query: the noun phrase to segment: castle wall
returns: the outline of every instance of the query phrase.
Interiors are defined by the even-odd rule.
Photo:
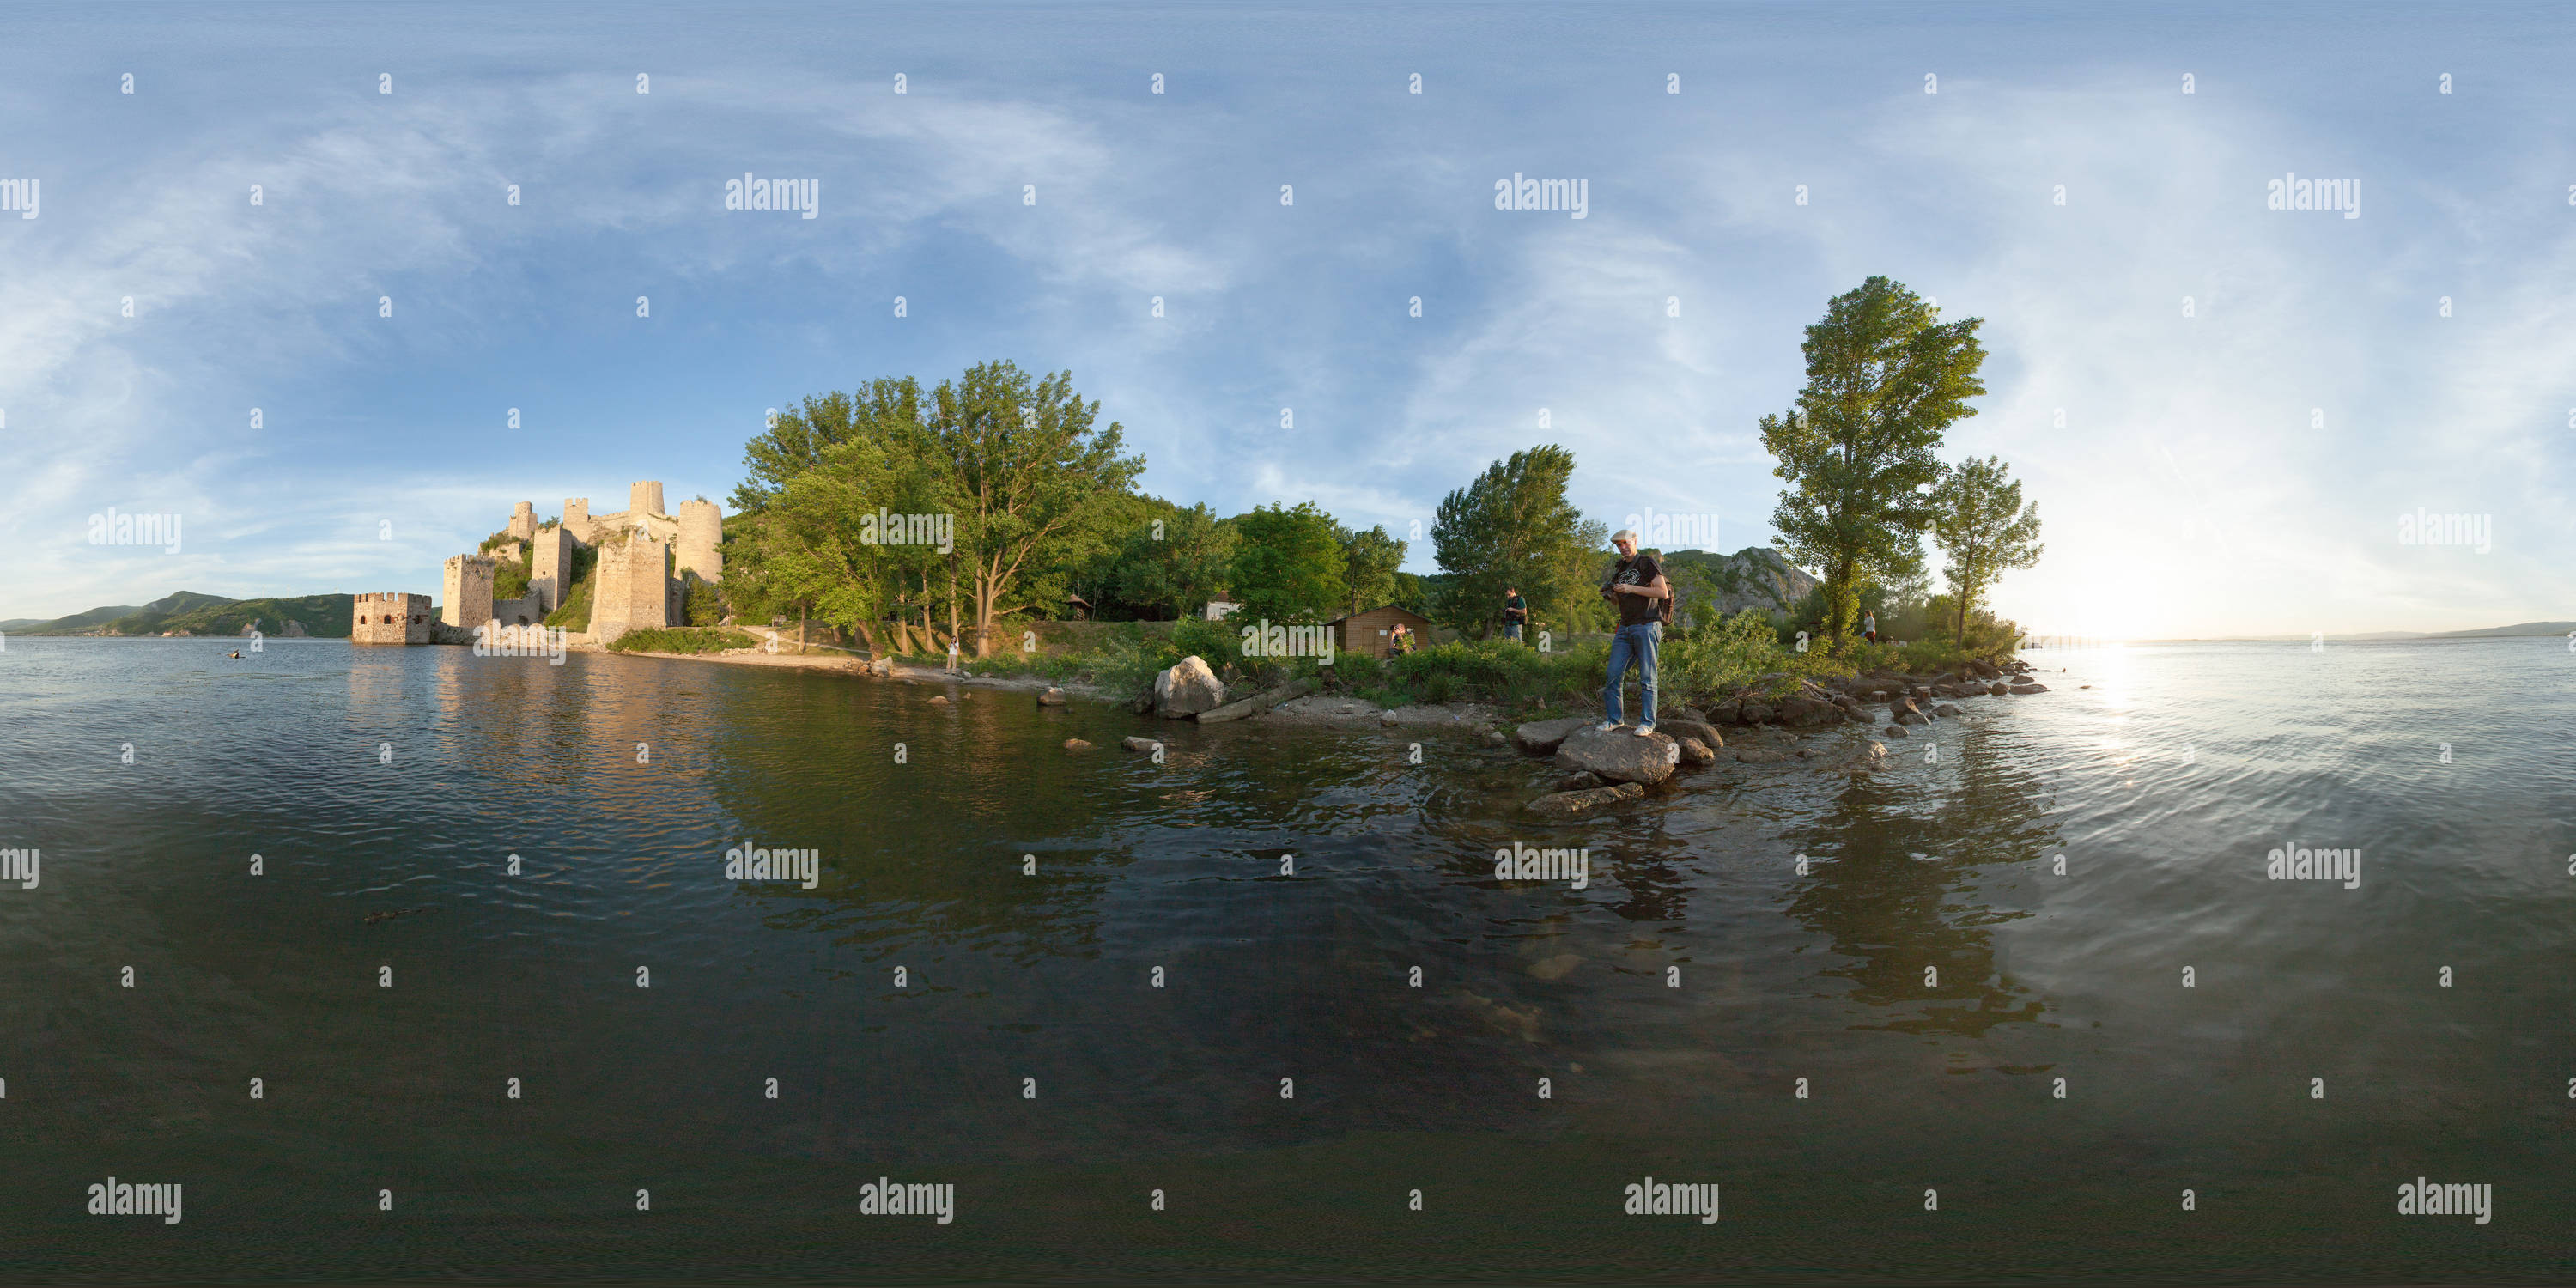
[[[722,578],[721,533],[721,511],[713,502],[692,499],[679,506],[677,540],[677,570],[683,577],[692,572],[708,582],[720,582]]]
[[[533,554],[530,577],[530,594],[539,601],[544,612],[550,613],[561,605],[563,596],[570,591],[574,561],[575,537],[565,527],[558,525],[541,529],[532,536]]]
[[[354,596],[351,640],[353,644],[384,645],[428,644],[432,635],[431,606],[429,596],[409,593],[370,593]]]
[[[536,523],[531,502],[522,501],[515,504],[514,512],[507,530],[510,535],[524,541],[535,536]]]
[[[627,512],[636,515],[659,515],[668,513],[663,504],[663,488],[659,481],[634,482],[630,486],[630,501]]]
[[[672,623],[671,580],[666,573],[668,545],[652,536],[631,534],[610,538],[600,543],[590,631],[604,646],[629,630],[666,627]]]
[[[582,544],[596,544],[595,536],[587,498],[567,498],[564,503],[561,525],[567,530]]]
[[[489,619],[504,626],[529,626],[542,624],[547,611],[542,607],[539,597],[533,594],[518,599],[493,601]]]
[[[488,557],[476,555],[456,555],[445,561],[439,621],[449,626],[468,627],[481,625],[492,619],[493,597],[493,563]]]

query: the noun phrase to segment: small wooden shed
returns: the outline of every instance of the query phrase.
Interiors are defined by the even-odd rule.
[[[1390,631],[1400,622],[1414,633],[1417,648],[1430,646],[1433,624],[1421,615],[1391,603],[1336,619],[1329,624],[1335,633],[1334,645],[1338,650],[1383,658],[1391,654]]]

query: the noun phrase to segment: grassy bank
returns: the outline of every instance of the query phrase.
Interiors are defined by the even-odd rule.
[[[652,628],[632,630],[619,636],[606,647],[611,651],[692,654],[712,653],[731,649],[756,647],[761,641],[736,629],[684,628]]]
[[[1348,694],[1383,706],[1471,701],[1522,709],[1567,709],[1597,699],[1607,667],[1607,643],[1542,654],[1524,642],[1493,639],[1432,646],[1390,660],[1343,653],[1328,668],[1312,658],[1281,659],[1243,656],[1240,631],[1215,622],[1182,621],[1150,633],[1133,624],[1112,624],[1074,651],[964,659],[965,670],[978,676],[1038,676],[1057,683],[1089,683],[1116,697],[1141,692],[1158,672],[1193,654],[1257,687],[1299,677],[1317,679],[1324,692]],[[1865,669],[1927,674],[1951,669],[1972,656],[1991,657],[1995,651],[1972,652],[1947,641],[1917,641],[1901,648],[1857,643],[1840,655],[1781,647],[1769,617],[1751,611],[1695,632],[1669,632],[1659,652],[1659,682],[1665,703],[1713,702],[1748,688],[1778,696],[1796,688],[1800,680],[1846,677]],[[945,666],[945,654],[923,654],[906,660]]]

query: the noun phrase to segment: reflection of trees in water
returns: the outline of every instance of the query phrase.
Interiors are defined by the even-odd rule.
[[[772,929],[825,933],[843,946],[892,949],[922,943],[1025,961],[1050,956],[1097,956],[1108,874],[1101,848],[1048,846],[1045,838],[1086,837],[1102,809],[1116,810],[1070,756],[1031,754],[1062,739],[1031,728],[1033,717],[984,692],[952,709],[922,708],[918,694],[836,678],[761,676],[714,685],[707,789],[719,808],[736,822],[706,862],[717,865],[724,849],[746,842],[758,848],[816,848],[821,852],[822,881],[813,891],[790,883],[745,883],[738,888],[760,899]],[[1023,853],[1037,855],[1039,876],[1022,875]],[[891,762],[896,741],[907,743],[907,765]]]
[[[1943,753],[1960,757],[1957,768],[1939,771],[1929,787],[1915,778],[1920,769],[1891,769],[1853,777],[1827,813],[1785,839],[1817,863],[1790,907],[1791,915],[1832,939],[1831,951],[1856,960],[1824,971],[1853,981],[1850,1001],[1888,1013],[1885,1023],[1855,1026],[1906,1032],[1976,1035],[2002,1022],[2040,1021],[2044,1005],[2000,979],[1987,926],[2029,915],[1951,899],[1967,890],[1980,866],[2033,861],[2058,840],[2038,780],[1974,734],[1943,739]],[[1924,986],[1925,966],[1938,966],[1938,987]]]

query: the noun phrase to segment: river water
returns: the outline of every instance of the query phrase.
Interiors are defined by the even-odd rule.
[[[2576,657],[2560,639],[2364,645],[2183,644],[2033,654],[2053,693],[1989,700],[1900,742],[1873,775],[1730,764],[1606,818],[1540,826],[1516,813],[1552,772],[1464,734],[1161,725],[1112,709],[802,672],[596,654],[544,661],[281,640],[236,663],[213,640],[14,640],[0,654],[0,847],[39,851],[39,882],[0,884],[0,1278],[1160,1279],[2562,1281],[2576,1271],[2576,772],[2567,747]],[[184,1220],[87,1214],[88,1185],[182,1183]],[[2397,1187],[2415,1180],[2491,1185],[2491,1218],[2400,1215]],[[724,852],[741,845],[818,852],[815,885],[728,880]],[[1625,1185],[1717,1183],[1721,1219],[1624,1213]],[[865,1183],[951,1184],[953,1219],[861,1214]],[[1495,849],[1583,848],[1587,881],[1497,881]],[[2359,850],[2358,881],[2267,879],[2269,849]],[[1139,731],[1165,739],[1164,764],[1117,749]]]

